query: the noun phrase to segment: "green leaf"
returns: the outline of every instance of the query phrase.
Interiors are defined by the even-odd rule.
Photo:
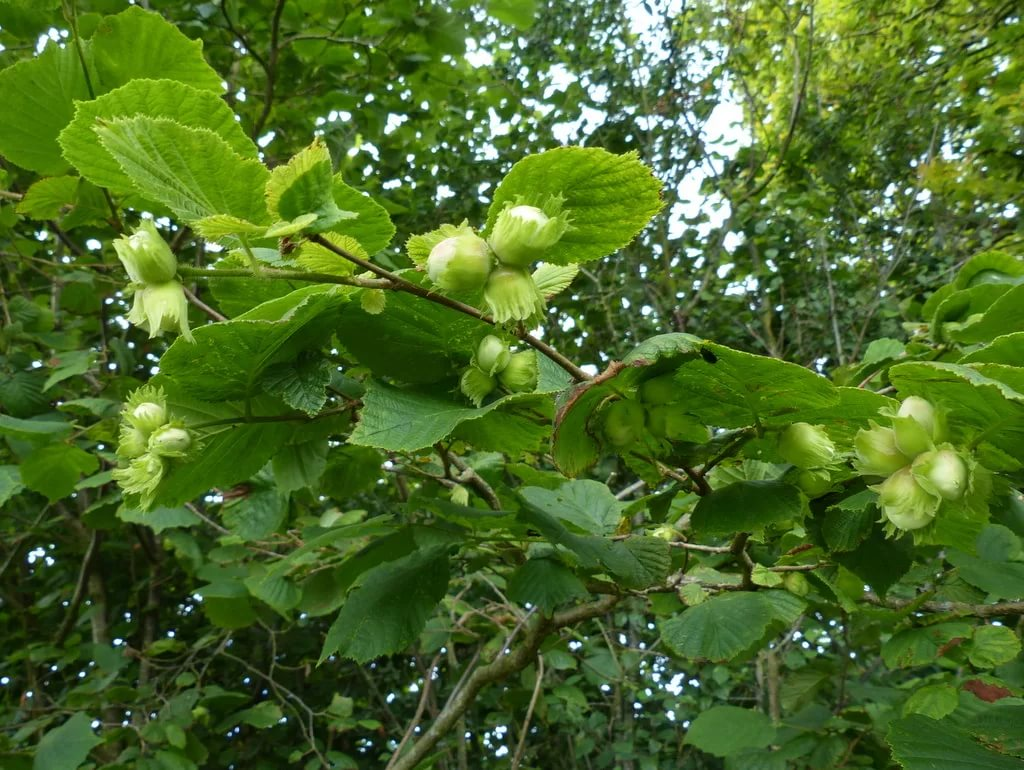
[[[739,592],[719,594],[661,623],[662,638],[671,650],[691,660],[729,661],[746,653],[779,623],[784,623],[795,608],[774,601],[776,594],[784,594],[787,602],[793,603],[798,614],[802,605],[799,599],[780,591],[762,591],[757,593]]]
[[[182,507],[169,508],[165,507],[157,507],[148,512],[121,506],[117,512],[117,518],[124,522],[148,526],[158,535],[167,529],[185,528],[199,524],[202,520],[186,508]]]
[[[870,490],[863,490],[828,507],[821,525],[822,534],[830,551],[849,551],[855,549],[870,533],[873,525],[880,517],[876,506],[877,494]]]
[[[825,378],[801,366],[776,359],[738,351],[711,342],[701,345],[701,356],[681,363],[673,378],[679,389],[678,400],[686,405],[686,410],[708,425],[723,428],[737,428],[758,423],[768,426],[784,426],[839,403],[839,394],[836,388]]]
[[[516,163],[497,188],[489,210],[486,231],[490,232],[505,204],[521,196],[528,201],[541,201],[551,196],[561,197],[572,228],[544,255],[543,261],[558,264],[586,262],[611,254],[631,242],[663,205],[660,196],[661,184],[635,154],[615,155],[598,148],[563,147],[528,157]]]
[[[203,45],[201,41],[188,39],[175,25],[167,21],[158,13],[145,11],[135,5],[116,15],[104,17],[95,30],[89,42],[90,53],[98,76],[97,88],[103,92],[122,86],[136,78],[161,78],[183,82],[201,89],[207,89],[219,93],[223,91],[222,77],[205,61],[202,53]]]
[[[506,404],[480,418],[460,423],[452,433],[453,438],[466,442],[478,450],[500,452],[513,457],[527,452],[538,453],[543,451],[546,439],[552,434],[550,421],[544,421],[542,416],[554,412],[547,403],[524,402]]]
[[[265,603],[280,615],[287,617],[289,611],[295,608],[300,602],[302,595],[300,589],[289,580],[281,576],[272,574],[254,574],[244,579],[244,583],[250,594],[254,597]]]
[[[307,241],[302,244],[295,259],[297,264],[312,272],[316,272],[342,276],[350,275],[355,271],[356,265],[350,261],[321,245],[311,241]],[[333,233],[327,233],[324,237],[333,244],[353,255],[368,260],[368,254],[359,242],[350,236],[344,236]]]
[[[902,711],[902,715],[920,714],[933,719],[941,719],[955,711],[959,702],[959,692],[956,687],[948,684],[936,684],[923,687],[914,691],[904,704]]]
[[[268,221],[262,193],[269,171],[258,161],[240,156],[219,135],[206,128],[189,128],[171,119],[138,116],[131,118],[116,118],[96,128],[102,146],[117,162],[139,191],[149,199],[162,203],[188,223],[216,214],[225,214],[256,223]]]
[[[263,484],[253,486],[245,496],[230,502],[224,507],[221,514],[224,524],[235,535],[247,541],[262,540],[278,530],[286,519],[288,511],[288,500],[285,494],[274,486]]]
[[[702,534],[730,535],[740,532],[762,533],[769,524],[801,519],[805,511],[805,503],[799,489],[779,481],[739,481],[719,489],[701,498],[692,514],[691,523],[694,530]]]
[[[287,423],[272,423],[221,425],[217,430],[203,437],[201,449],[193,454],[185,461],[175,461],[169,464],[168,470],[157,491],[156,502],[169,506],[178,506],[213,488],[230,489],[234,484],[249,479],[269,460],[290,437],[294,427]],[[223,416],[223,410],[216,413]]]
[[[74,118],[58,137],[66,159],[86,178],[98,186],[121,192],[133,192],[136,188],[116,160],[101,146],[94,130],[99,121],[110,122],[117,118],[128,118],[140,115],[152,118],[168,118],[188,128],[210,130],[223,140],[233,151],[243,158],[257,158],[257,148],[244,132],[228,105],[212,91],[199,89],[184,83],[165,79],[153,80],[137,79],[94,100],[77,103]]]
[[[958,341],[965,344],[991,341],[1000,336],[1015,332],[1024,331],[1024,284],[1019,284],[1002,293],[985,311],[980,319],[951,334]],[[984,288],[980,286],[973,290]]]
[[[1013,661],[1021,653],[1021,641],[1011,629],[1004,626],[984,625],[976,628],[973,639],[969,647],[968,656],[971,664],[978,668],[993,668]]]
[[[520,490],[520,495],[532,505],[554,517],[570,524],[583,534],[606,535],[613,533],[618,525],[624,504],[618,500],[605,484],[592,480],[575,480],[566,482],[555,491],[539,487],[525,487]]]
[[[769,718],[759,711],[732,706],[724,705],[712,707],[703,711],[694,718],[686,733],[686,743],[719,757],[727,757],[739,754],[749,749],[758,749],[766,747],[775,740],[776,731]]]
[[[320,232],[330,229],[343,220],[357,217],[355,213],[341,210],[335,203],[332,192],[332,161],[326,145],[319,136],[313,143],[298,153],[286,164],[274,168],[267,181],[265,191],[267,209],[273,218],[289,221],[306,214],[316,214],[315,224],[308,227],[311,232]]]
[[[536,605],[544,615],[551,615],[558,606],[589,596],[582,581],[568,568],[557,559],[545,558],[531,558],[514,571],[508,580],[508,594],[510,599],[522,605]]]
[[[71,377],[86,373],[93,365],[96,354],[91,350],[80,350],[57,353],[47,362],[51,367],[51,371],[43,386],[44,391],[48,390],[54,385]]]
[[[267,729],[278,724],[284,715],[279,705],[271,701],[265,701],[239,712],[232,717],[239,723],[250,725],[258,729]]]
[[[511,394],[480,408],[475,408],[425,393],[395,388],[372,380],[365,394],[359,422],[350,437],[350,443],[396,451],[410,451],[430,446],[449,435],[463,422],[480,418],[504,404],[539,401],[544,397],[531,394]]]
[[[48,175],[58,175],[67,170],[68,166],[62,155],[56,138],[74,115],[74,100],[87,100],[91,98],[81,64],[73,47],[49,44],[39,56],[24,59],[0,72],[0,154],[15,164]]]
[[[73,427],[69,422],[45,419],[22,419],[0,414],[0,435],[4,435],[21,440],[36,441],[46,441],[66,436],[71,433]]]
[[[990,363],[1014,366],[1019,366],[1024,359],[1024,330],[995,337],[990,343],[963,356],[957,363],[963,364],[972,363]]]
[[[915,714],[891,723],[887,738],[895,759],[907,770],[934,770],[938,768],[953,770],[1020,770],[1021,759],[994,752],[977,742],[966,732],[953,725],[947,720],[935,720],[923,715]]]
[[[565,265],[545,264],[540,265],[533,273],[532,277],[538,289],[544,297],[548,299],[565,290],[571,283],[579,272],[579,267],[575,264]]]
[[[273,469],[277,487],[281,494],[287,495],[294,491],[307,488],[316,488],[326,467],[328,446],[327,441],[321,439],[295,444],[290,444],[283,447],[273,456]]]
[[[470,317],[452,313],[449,309],[409,294],[392,292],[383,311],[376,315],[371,315],[354,303],[343,310],[337,333],[339,341],[360,363],[370,368],[376,376],[389,377],[411,384],[428,384],[456,376],[469,362],[480,340],[493,329],[488,325]],[[402,276],[409,280],[426,280],[421,276],[407,272]]]
[[[328,459],[328,466],[321,478],[321,491],[337,502],[343,502],[355,495],[367,491],[373,487],[382,473],[381,468],[385,458],[376,449],[349,445],[332,451]]]
[[[95,472],[99,466],[99,458],[77,447],[65,444],[54,444],[38,449],[24,459],[21,465],[21,480],[25,487],[44,495],[52,502],[68,496],[73,492],[80,477]]]
[[[530,29],[536,20],[538,11],[537,0],[487,0],[487,12],[496,19],[515,28],[520,31],[524,32]]]
[[[376,566],[362,575],[360,584],[350,592],[336,619],[329,629],[320,658],[320,664],[334,653],[363,664],[379,656],[396,653],[414,641],[447,589],[449,577],[448,559],[445,546],[434,546],[418,550],[408,555]]]
[[[59,219],[66,209],[72,206],[77,198],[78,187],[81,180],[77,177],[68,175],[41,179],[32,184],[16,207],[17,212],[38,220]]]
[[[211,623],[220,628],[229,629],[238,629],[245,628],[256,622],[257,616],[248,597],[230,597],[210,596],[203,599],[202,608]]]
[[[331,366],[328,360],[315,356],[301,357],[298,361],[271,366],[263,372],[260,385],[266,393],[281,398],[286,404],[311,416],[316,415],[327,401],[326,387],[331,380]]]
[[[353,238],[360,243],[368,254],[374,254],[387,247],[394,235],[395,228],[385,208],[364,193],[349,186],[343,181],[341,174],[336,174],[333,179],[333,196],[335,204],[339,209],[355,213],[357,218],[341,220],[332,230],[336,233]]]
[[[21,481],[20,472],[17,466],[13,465],[0,465],[0,506],[4,505],[7,501],[18,494],[25,488]]]
[[[350,291],[348,287],[320,285],[299,290],[285,297],[267,302],[233,320],[200,327],[194,331],[194,343],[179,337],[161,358],[161,371],[187,392],[207,400],[228,400],[252,397],[265,390],[311,408],[319,396],[315,393],[317,379],[323,380],[323,371],[318,360],[310,359],[306,378],[298,374],[289,378],[282,368],[305,350],[318,345],[329,337],[337,323],[339,309],[346,303]],[[274,366],[269,383],[263,380],[265,373]]]
[[[994,599],[1016,600],[1024,597],[1024,562],[996,562],[983,559],[952,549],[946,556],[947,560],[957,568],[958,575],[964,580],[986,592]]]
[[[914,628],[896,633],[882,646],[882,657],[889,668],[903,668],[933,664],[943,654],[971,638],[973,629],[968,622],[947,622],[920,628]]]
[[[46,733],[38,743],[33,764],[33,770],[76,770],[87,758],[90,751],[96,746],[103,742],[101,738],[94,734],[91,726],[92,718],[83,712],[77,712],[60,726]]]

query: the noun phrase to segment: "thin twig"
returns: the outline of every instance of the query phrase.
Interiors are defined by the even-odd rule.
[[[531,721],[542,687],[544,672],[544,662],[543,655],[539,654],[537,656],[538,667],[536,674],[536,680],[520,734],[517,747],[510,765],[510,770],[518,770],[524,751]]]
[[[184,293],[189,302],[205,313],[215,321],[227,321],[227,317],[223,315],[213,308],[209,306],[188,288],[183,286]]]
[[[415,712],[401,740],[384,770],[391,770],[400,757],[402,752],[418,726],[426,706],[431,687],[431,676],[436,668],[442,652],[438,652],[434,657],[424,677],[424,686]]]

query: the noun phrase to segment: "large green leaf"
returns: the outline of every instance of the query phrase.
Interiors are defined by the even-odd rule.
[[[96,91],[102,93],[124,85],[136,78],[161,78],[180,81],[196,87],[220,93],[223,89],[222,77],[203,59],[201,41],[188,39],[175,25],[167,21],[158,13],[146,11],[135,5],[118,14],[102,18],[89,41],[89,51],[97,74]]]
[[[22,483],[28,488],[43,494],[52,502],[67,496],[73,492],[80,477],[95,472],[99,466],[98,457],[74,446],[62,443],[49,445],[38,449],[23,460],[20,470]]]
[[[592,480],[576,480],[567,482],[556,490],[552,490],[539,487],[526,487],[520,490],[522,497],[535,507],[573,526],[584,534],[607,535],[615,531],[624,505],[616,498],[605,484]]]
[[[320,662],[335,654],[363,663],[380,656],[397,652],[414,641],[447,589],[449,577],[448,559],[444,545],[419,549],[406,556],[380,564],[364,573],[358,586],[351,591],[328,632],[320,658]]]
[[[547,558],[533,558],[528,560],[509,576],[508,583],[509,598],[518,603],[538,606],[543,614],[550,615],[557,606],[578,599],[585,598],[588,594],[582,581],[568,568],[557,559]]]
[[[825,378],[801,366],[772,358],[739,351],[713,343],[705,343],[701,348],[701,356],[684,362],[673,377],[679,389],[678,400],[685,403],[687,411],[709,425],[724,428],[736,428],[758,423],[767,426],[786,425],[839,405],[839,391]]]
[[[702,534],[727,535],[743,532],[762,533],[768,524],[802,518],[805,510],[805,502],[799,490],[791,485],[778,481],[740,481],[732,483],[701,498],[692,514],[691,524],[695,531]]]
[[[633,537],[620,541],[592,535],[578,535],[568,530],[555,516],[532,503],[530,499],[523,496],[524,507],[518,515],[522,521],[541,532],[551,543],[569,549],[584,569],[606,572],[627,588],[641,589],[662,583],[667,576],[671,562],[668,543],[660,538],[646,537]]]
[[[976,740],[968,733],[946,720],[934,720],[919,714],[914,714],[891,723],[887,739],[896,759],[905,770],[997,770],[1019,770],[1024,763],[1018,758],[998,753]]]
[[[132,118],[116,118],[96,128],[102,146],[117,162],[139,191],[147,198],[162,203],[188,223],[217,214],[225,214],[256,223],[266,223],[268,218],[262,192],[270,172],[256,160],[242,157],[219,135],[206,128],[189,128],[172,119],[137,116]]]
[[[947,560],[957,567],[958,573],[962,579],[986,592],[995,599],[1015,600],[1024,598],[1024,562],[991,561],[973,556],[953,548],[947,555]]]
[[[786,592],[772,591],[723,593],[713,597],[661,623],[662,638],[671,650],[691,660],[710,660],[716,662],[725,662],[746,653],[779,624],[792,620],[792,612],[799,614],[802,602]]]
[[[397,388],[372,380],[365,394],[359,422],[350,438],[351,443],[395,451],[410,451],[430,446],[449,435],[462,423],[481,418],[506,404],[542,403],[546,396],[531,394],[514,394],[503,397],[481,408],[475,408],[467,404],[429,393]]]
[[[598,148],[563,147],[525,158],[516,164],[498,186],[489,210],[486,231],[490,231],[506,203],[513,202],[520,196],[532,204],[542,203],[550,196],[561,196],[573,227],[543,256],[543,261],[562,264],[590,261],[611,254],[631,242],[662,206],[659,181],[652,176],[650,169],[638,160],[635,154],[615,155]]]
[[[384,311],[373,316],[355,303],[345,309],[337,332],[340,342],[359,362],[368,367],[378,376],[391,377],[409,383],[431,383],[454,377],[467,366],[479,340],[493,330],[489,325],[413,295],[393,292],[388,295]],[[403,277],[410,280],[419,280],[417,273],[404,273]]]
[[[24,59],[0,72],[0,153],[15,164],[44,174],[55,175],[64,172],[68,167],[57,141],[58,136],[74,115],[74,100],[87,100],[91,98],[80,62],[72,46],[60,47],[51,43],[38,57]]]
[[[882,656],[887,666],[894,668],[919,666],[933,664],[941,655],[971,638],[973,631],[972,624],[964,622],[949,622],[902,631],[894,635],[882,646]]]
[[[770,720],[764,713],[755,710],[726,705],[718,705],[701,712],[691,723],[686,735],[686,743],[694,746],[703,751],[722,757],[734,756],[750,749],[764,748],[774,741],[776,731]]]
[[[154,118],[170,118],[187,128],[207,128],[225,141],[242,158],[257,158],[257,148],[246,135],[228,105],[215,93],[172,80],[162,79],[157,80],[139,79],[131,82],[94,100],[77,103],[74,118],[58,137],[65,157],[83,176],[99,186],[122,192],[132,192],[136,188],[116,160],[101,146],[94,130],[99,121],[108,122],[116,118],[142,115]]]
[[[33,764],[33,770],[76,770],[87,758],[90,750],[104,741],[94,733],[91,726],[92,717],[81,711],[74,714],[60,726],[46,733],[38,743]]]
[[[305,350],[322,342],[334,331],[339,311],[351,290],[347,287],[322,285],[299,290],[286,297],[265,303],[233,320],[197,328],[194,333],[194,344],[180,337],[161,358],[161,370],[187,392],[206,401],[249,398],[264,390],[285,396],[303,409],[312,408],[313,404],[305,384],[300,387],[300,373],[297,369],[294,377],[283,379],[282,369],[271,369],[271,379],[265,383],[262,378],[271,366],[294,360]],[[314,363],[311,370],[315,382],[323,382],[315,379],[320,369]]]

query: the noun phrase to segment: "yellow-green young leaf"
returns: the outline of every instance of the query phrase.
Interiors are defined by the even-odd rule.
[[[313,143],[291,158],[287,164],[273,169],[266,184],[265,192],[267,208],[273,217],[290,221],[307,214],[315,214],[315,225],[309,228],[313,233],[330,229],[345,219],[355,218],[355,213],[339,209],[333,198],[333,172],[330,154],[322,139],[318,137]]]
[[[164,204],[184,220],[190,223],[217,214],[227,214],[240,219],[257,223],[269,221],[262,194],[269,171],[258,161],[241,157],[218,135],[207,129],[189,128],[169,119],[139,116],[132,118],[117,118],[95,128],[102,145],[118,163],[139,191],[147,198]]]
[[[974,636],[969,648],[968,655],[970,662],[978,668],[992,668],[1009,662],[1015,659],[1021,652],[1021,641],[1011,629],[1004,626],[985,625],[975,629]]]
[[[395,232],[395,228],[386,209],[364,193],[345,184],[340,173],[333,176],[333,198],[338,208],[355,213],[357,218],[341,220],[331,231],[335,233],[350,236],[358,241],[367,253],[374,254],[388,246]]]
[[[355,264],[327,248],[317,243],[307,241],[302,244],[294,258],[297,264],[312,272],[317,272],[340,276],[351,275],[356,268]],[[345,236],[334,233],[326,233],[323,237],[338,248],[362,259],[369,259],[368,254],[357,240],[349,236]]]
[[[544,261],[559,264],[587,262],[613,253],[629,243],[662,207],[661,184],[635,154],[615,155],[599,148],[563,147],[528,157],[515,164],[497,188],[488,215],[486,231],[490,232],[505,205],[518,199],[529,204],[555,196],[564,199],[563,210],[569,214],[571,228],[544,256]]]
[[[74,116],[74,100],[86,101],[91,98],[81,66],[73,46],[60,47],[51,43],[39,56],[24,59],[0,72],[0,154],[16,165],[44,174],[54,175],[63,173],[68,167],[57,141],[58,135]]]
[[[279,238],[293,235],[300,232],[308,227],[318,219],[317,213],[308,213],[300,215],[289,221],[281,221],[274,224],[265,231],[264,236],[268,238]]]
[[[214,132],[243,158],[257,159],[257,148],[245,134],[230,108],[216,93],[196,88],[185,83],[166,79],[137,79],[94,100],[77,103],[74,118],[58,137],[65,156],[83,176],[99,186],[125,193],[135,191],[134,187],[117,162],[98,142],[94,129],[98,121],[110,121],[116,118],[143,115],[154,118],[169,118],[189,128],[204,128]]]
[[[136,5],[118,14],[102,18],[90,39],[88,51],[95,67],[97,93],[103,93],[140,78],[161,78],[174,80],[219,93],[223,91],[223,82],[220,76],[204,59],[202,41],[188,39],[174,24],[167,21],[158,13],[146,11]]]
[[[361,294],[360,299],[361,306],[364,311],[371,315],[378,315],[383,312],[386,306],[387,296],[386,291],[379,289],[364,289]]]
[[[250,222],[230,215],[219,214],[202,218],[193,223],[192,227],[200,235],[209,240],[217,241],[230,236],[245,235],[263,236],[268,228],[264,225]]]
[[[539,266],[532,274],[533,280],[541,294],[547,299],[565,290],[575,278],[580,268],[576,264],[564,265],[558,265],[545,263]]]

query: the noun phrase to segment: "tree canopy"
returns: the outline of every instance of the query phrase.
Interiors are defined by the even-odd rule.
[[[1024,768],[1024,224],[1024,25],[1017,2],[678,0],[375,0],[0,0],[0,714],[0,766],[17,770],[259,768],[587,768]]]

